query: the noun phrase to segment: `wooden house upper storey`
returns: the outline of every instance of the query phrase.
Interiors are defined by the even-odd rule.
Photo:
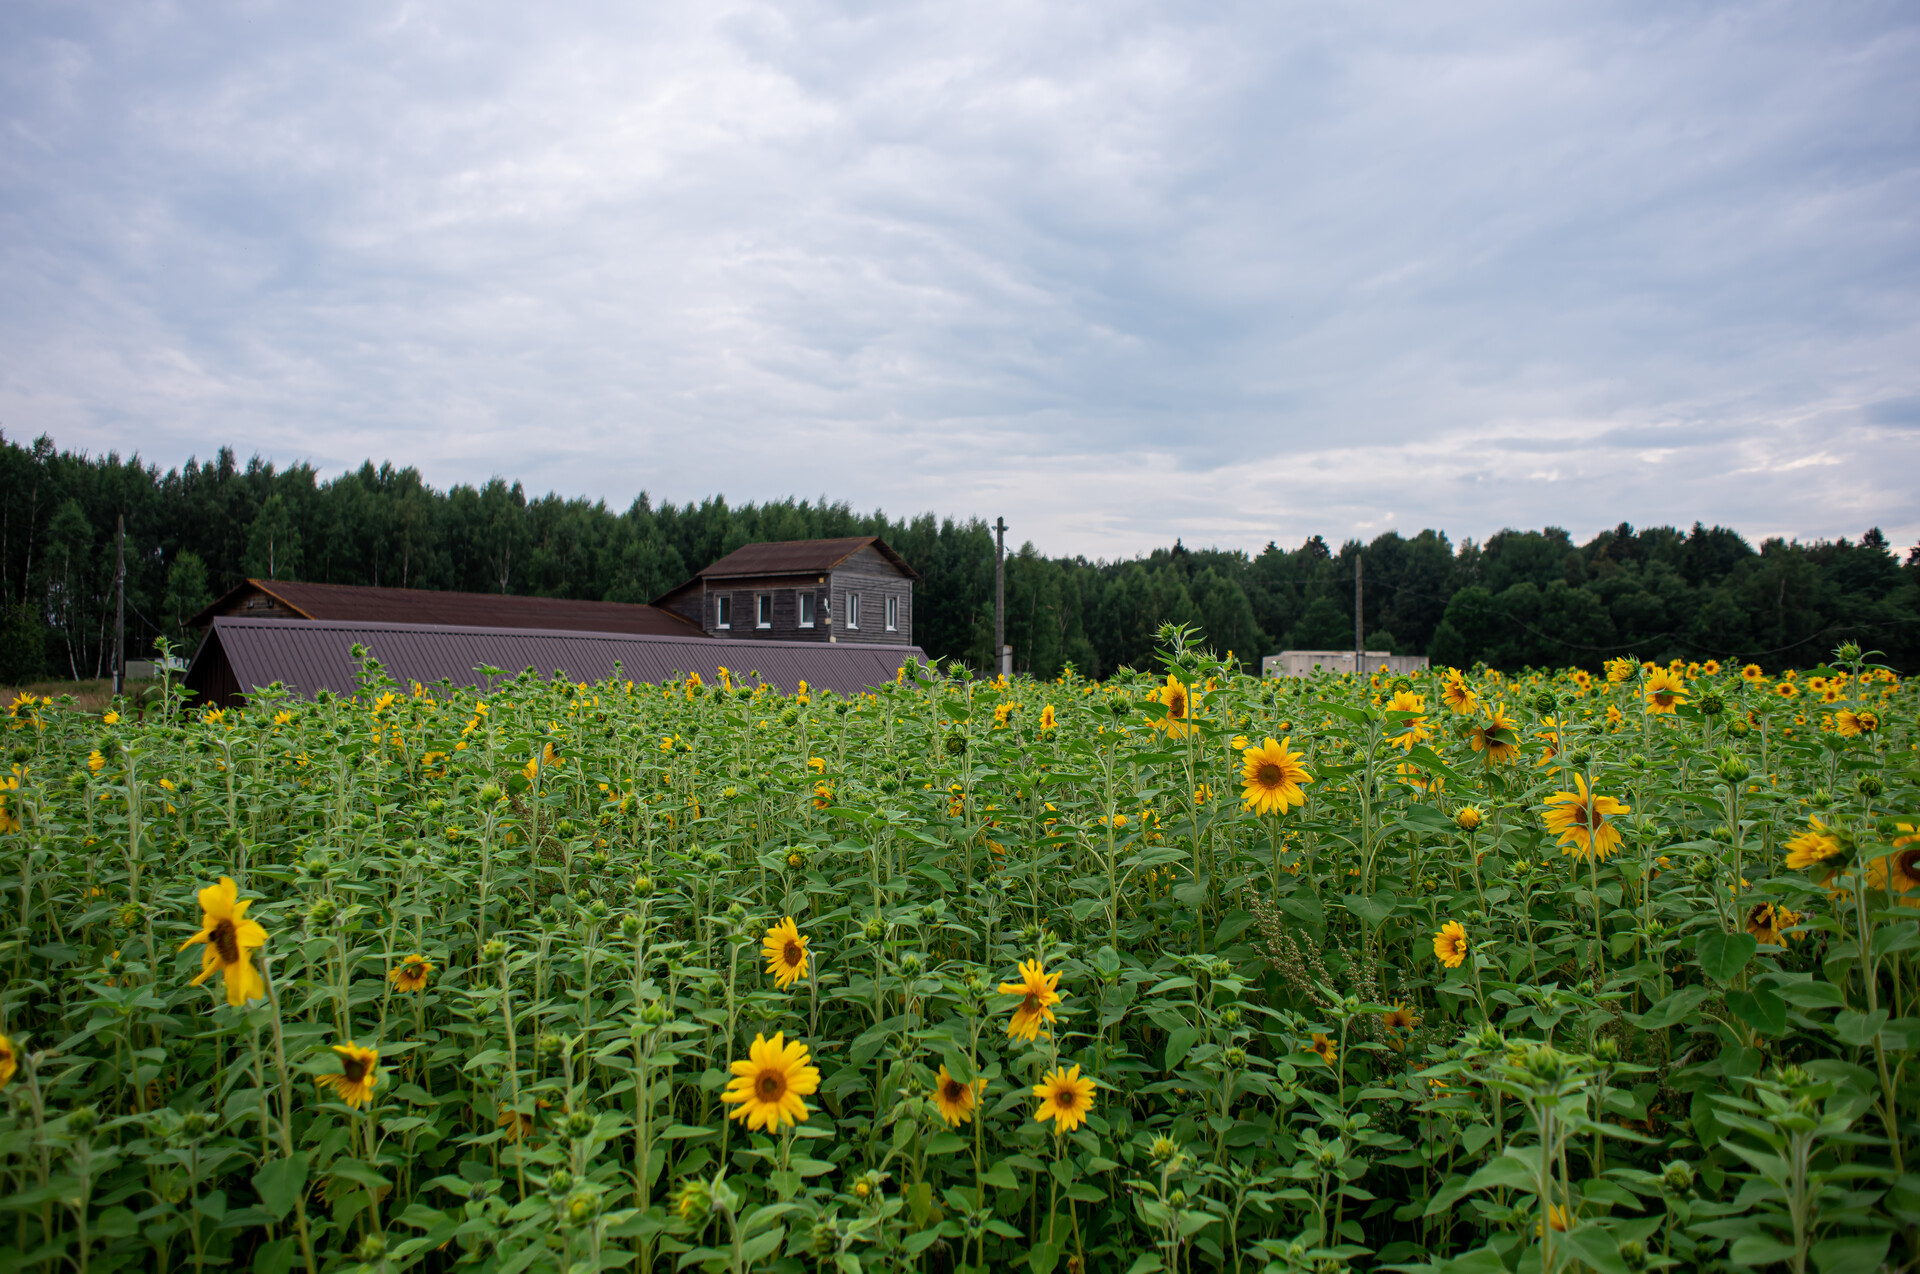
[[[920,577],[880,537],[865,537],[749,544],[723,557],[651,604],[694,623],[709,635],[792,641],[912,645],[913,583]]]

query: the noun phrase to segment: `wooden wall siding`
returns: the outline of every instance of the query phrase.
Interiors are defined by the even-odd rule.
[[[894,565],[870,546],[860,550],[836,566],[833,573],[835,631],[838,642],[868,644],[911,645],[912,607],[912,579],[901,574]],[[858,631],[845,627],[848,596],[857,593],[861,599],[861,622]],[[885,623],[885,603],[888,596],[899,599],[899,619],[896,631],[887,631]]]
[[[277,601],[261,589],[252,588],[236,599],[233,604],[218,613],[225,615],[262,618],[285,617],[300,618],[300,613]]]

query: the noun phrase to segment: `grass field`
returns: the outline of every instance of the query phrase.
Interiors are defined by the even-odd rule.
[[[159,702],[138,722],[100,699],[11,698],[0,866],[0,1269],[953,1271],[1783,1269],[1865,1272],[1917,1256],[1915,951],[1920,949],[1915,693],[1854,648],[1795,676],[1705,665],[1258,682],[1166,630],[1161,669],[1104,682],[988,682],[915,666],[872,695],[780,694],[737,670],[716,687],[504,677],[480,693],[390,683],[370,660],[356,697],[257,698],[244,711]]]

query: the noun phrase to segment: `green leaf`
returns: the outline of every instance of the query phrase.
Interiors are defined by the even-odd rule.
[[[1804,1009],[1843,1008],[1846,1002],[1839,987],[1828,981],[1806,981],[1789,983],[1772,988],[1791,1005]]]
[[[273,1160],[254,1173],[253,1183],[264,1208],[278,1220],[284,1219],[294,1208],[297,1199],[305,1187],[308,1171],[309,1159],[305,1153],[297,1153],[289,1158]]]
[[[1792,1260],[1796,1250],[1791,1246],[1763,1236],[1747,1236],[1735,1240],[1728,1254],[1731,1261],[1738,1266],[1753,1268]]]
[[[1594,1224],[1582,1224],[1562,1235],[1559,1241],[1601,1274],[1632,1274],[1620,1254],[1618,1242],[1611,1233]]]
[[[1856,1047],[1868,1047],[1890,1016],[1887,1009],[1879,1009],[1870,1014],[1851,1010],[1840,1013],[1836,1016],[1832,1025],[1834,1033],[1843,1043]]]
[[[1687,987],[1674,992],[1651,1007],[1647,1013],[1639,1015],[1626,1015],[1634,1025],[1647,1030],[1663,1029],[1675,1025],[1688,1018],[1697,1007],[1710,997],[1710,991],[1700,987]]]
[[[1392,914],[1398,898],[1390,894],[1383,894],[1374,899],[1356,895],[1344,895],[1342,901],[1349,911],[1363,921],[1369,929],[1377,929]]]
[[[1746,966],[1758,950],[1757,940],[1751,934],[1709,930],[1700,934],[1695,943],[1696,956],[1703,971],[1711,978],[1723,985],[1730,983]]]
[[[1784,1036],[1787,1032],[1787,1009],[1785,1001],[1770,989],[1758,988],[1752,991],[1730,990],[1726,992],[1727,1007],[1736,1017],[1758,1033],[1775,1037]]]
[[[1186,1055],[1199,1039],[1202,1033],[1197,1027],[1183,1026],[1170,1032],[1165,1052],[1163,1069],[1171,1071],[1185,1059]]]
[[[1831,1238],[1814,1244],[1810,1253],[1821,1274],[1871,1274],[1880,1269],[1890,1247],[1891,1233],[1883,1233]]]
[[[1500,1155],[1484,1165],[1470,1177],[1464,1188],[1468,1192],[1488,1188],[1505,1187],[1531,1192],[1537,1187],[1536,1173],[1532,1167],[1518,1158],[1510,1155]]]

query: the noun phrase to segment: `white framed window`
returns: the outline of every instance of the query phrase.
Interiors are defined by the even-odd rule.
[[[847,621],[847,628],[857,630],[860,625],[860,594],[848,594],[846,599]]]
[[[887,631],[897,631],[899,618],[899,599],[895,596],[888,596],[885,600],[885,627]]]
[[[799,628],[813,628],[815,624],[815,595],[809,592],[801,592],[799,596]]]
[[[772,597],[768,594],[759,594],[756,598],[756,626],[760,629],[769,629],[772,625]]]
[[[717,599],[717,619],[716,628],[721,629],[731,629],[731,599],[729,595],[722,594]]]

